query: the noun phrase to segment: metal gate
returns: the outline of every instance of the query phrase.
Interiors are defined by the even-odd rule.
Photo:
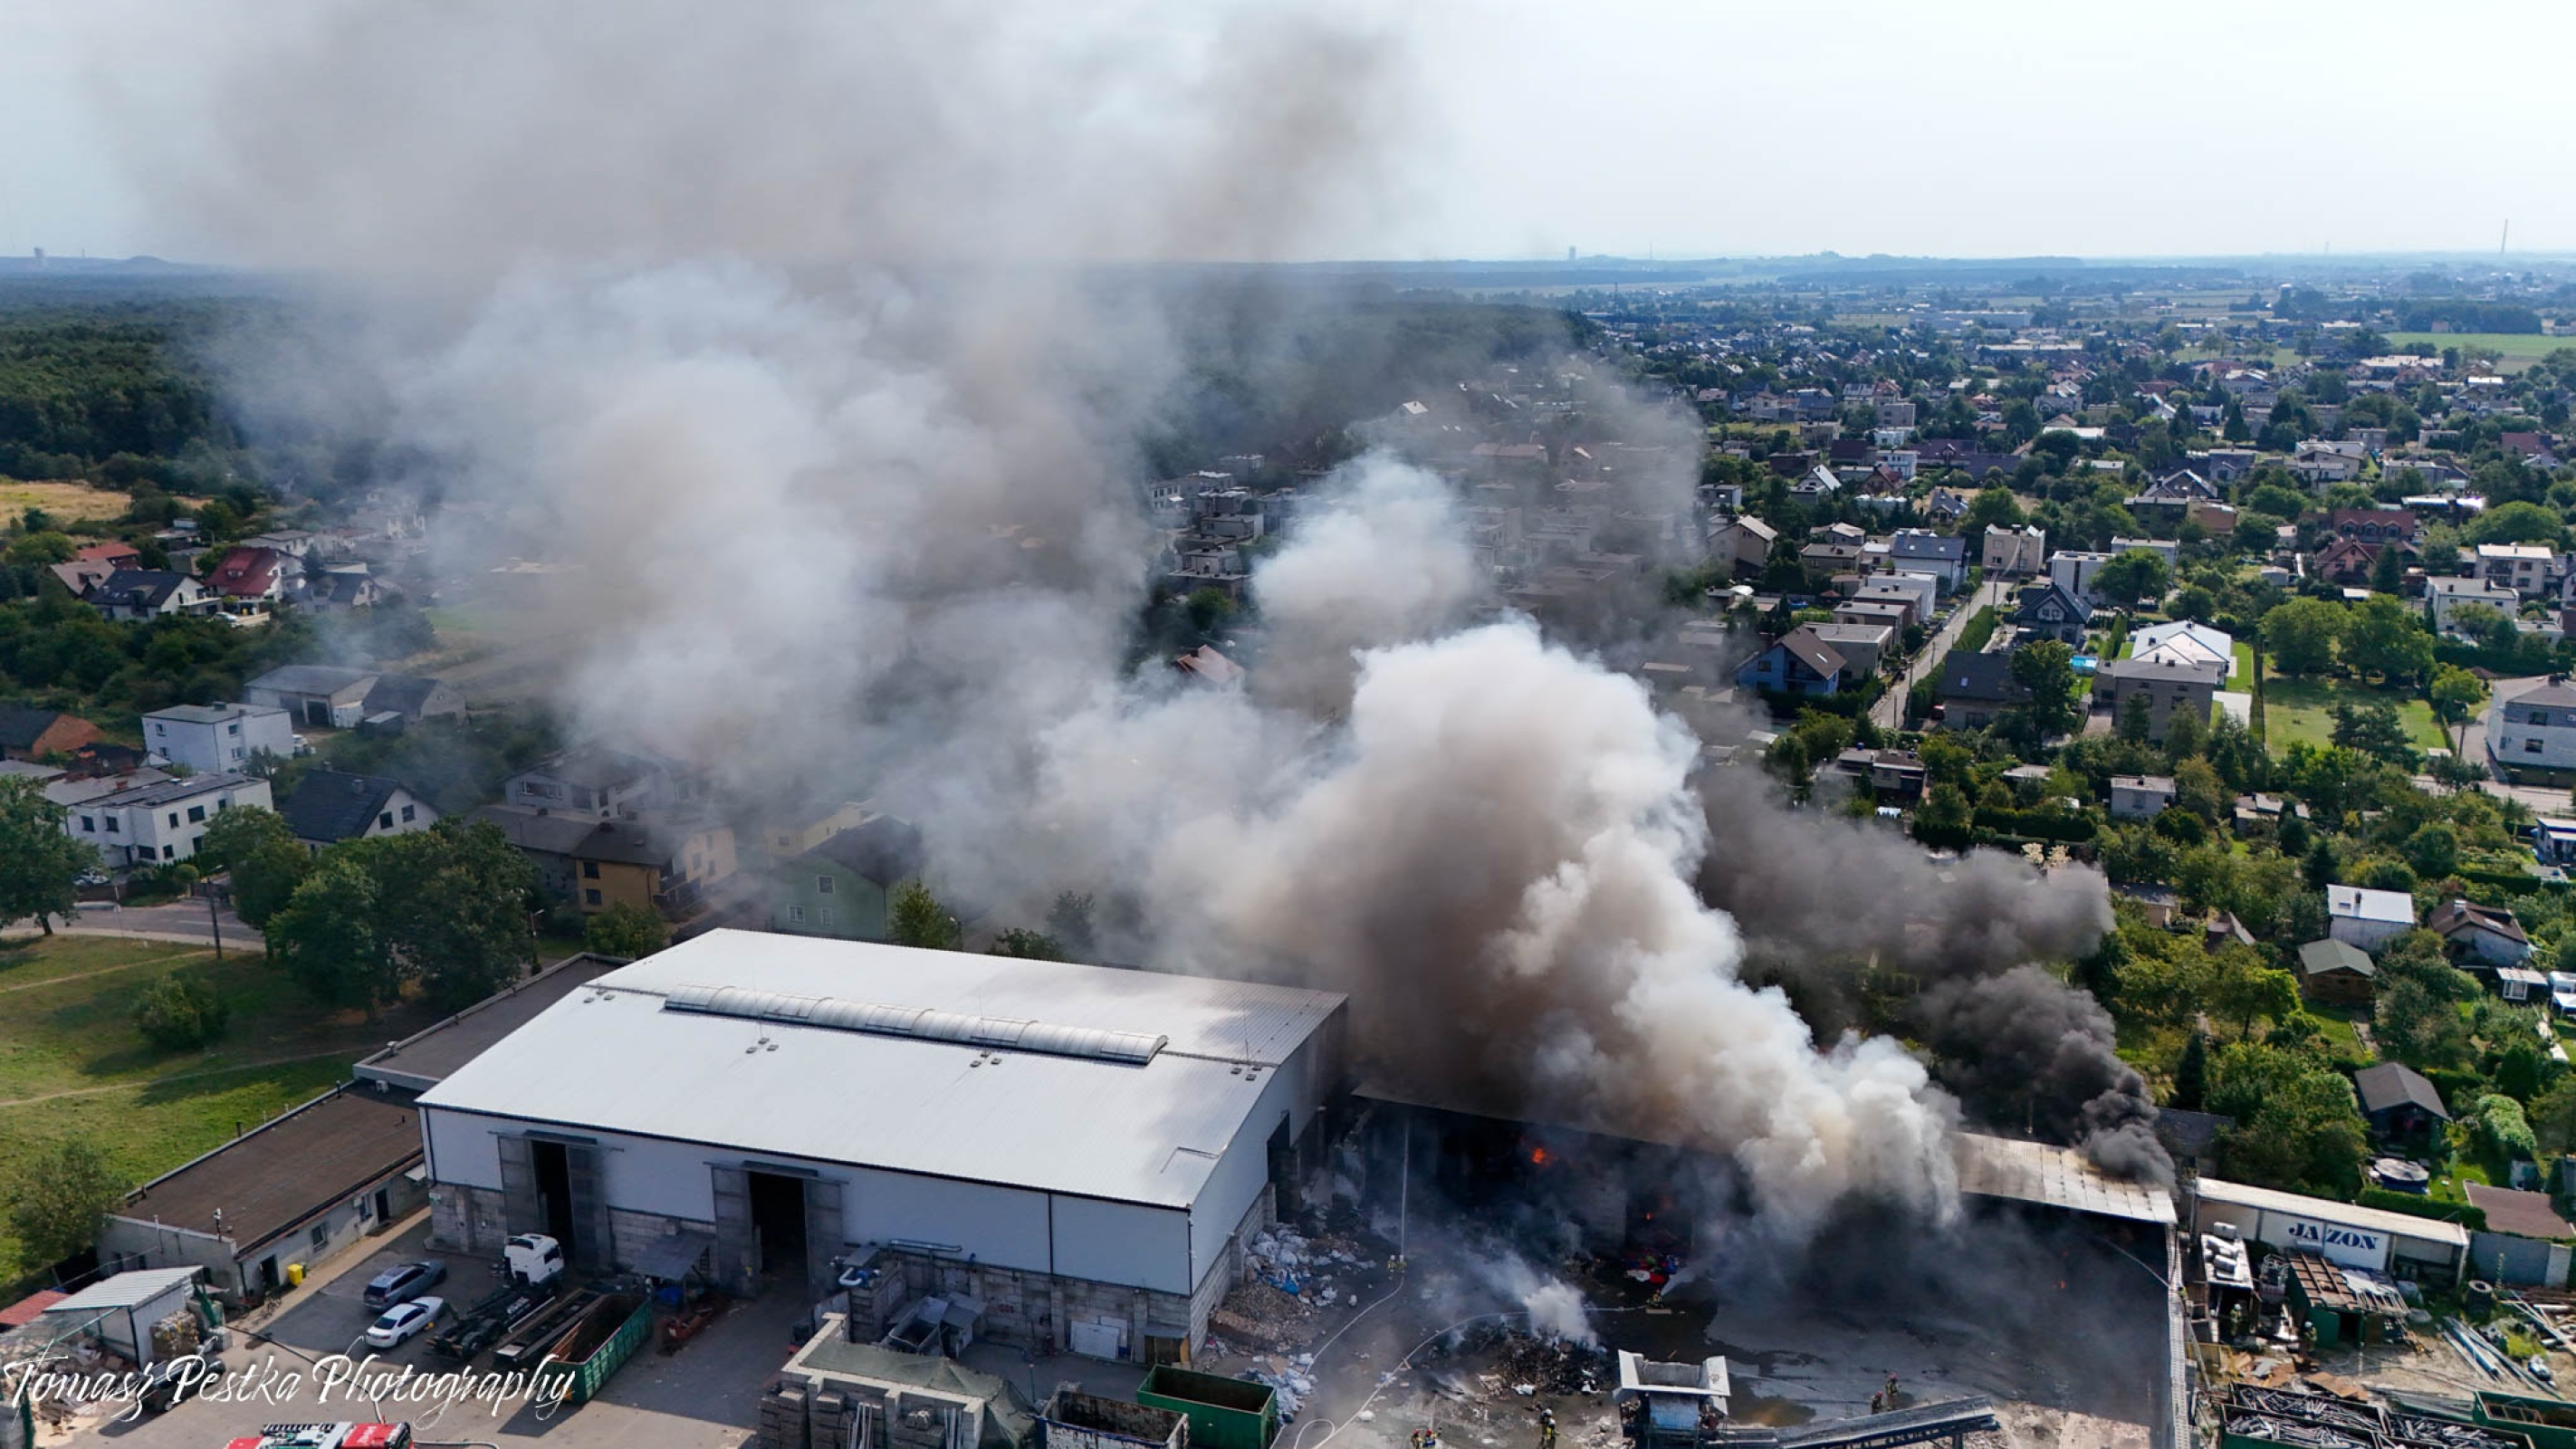
[[[809,1287],[827,1289],[832,1286],[835,1260],[844,1248],[844,1183],[817,1177],[804,1179],[803,1194]]]
[[[528,1137],[517,1135],[501,1135],[496,1138],[499,1155],[505,1226],[508,1235],[544,1232],[546,1224],[534,1167],[532,1145]]]
[[[752,1218],[747,1171],[738,1166],[710,1164],[714,1191],[714,1224],[716,1241],[711,1272],[721,1287],[737,1295],[749,1295],[756,1287],[761,1252]]]
[[[601,1151],[595,1144],[564,1144],[571,1220],[574,1228],[574,1242],[568,1246],[573,1267],[591,1273],[609,1271],[614,1259],[611,1224],[601,1177]]]

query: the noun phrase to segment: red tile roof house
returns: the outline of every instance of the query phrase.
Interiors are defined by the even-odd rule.
[[[225,613],[260,614],[287,594],[289,557],[268,548],[236,547],[228,551],[206,577],[206,584],[218,595]]]
[[[140,569],[141,557],[135,546],[119,541],[108,541],[83,547],[74,553],[75,561],[103,564],[110,572],[119,569]]]

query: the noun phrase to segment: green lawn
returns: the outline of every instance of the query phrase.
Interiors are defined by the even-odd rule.
[[[2457,347],[2465,353],[2482,350],[2494,353],[2505,371],[2517,371],[2561,348],[2576,347],[2576,338],[2535,334],[2395,332],[2386,335],[2393,348],[2419,342],[2431,344],[2436,350]]]
[[[432,1013],[413,1007],[371,1025],[358,1014],[321,1010],[258,956],[232,951],[218,964],[209,951],[163,943],[94,937],[60,937],[0,942],[0,1196],[34,1153],[49,1143],[79,1137],[100,1145],[123,1174],[138,1184],[221,1144],[236,1133],[345,1080],[352,1061],[428,1023]],[[210,1050],[158,1053],[133,1030],[129,1014],[136,995],[162,972],[183,964],[207,969],[231,1008],[232,1030]],[[32,1270],[0,1222],[0,1285]]]
[[[2419,749],[2447,748],[2448,741],[2424,700],[2335,678],[2293,678],[2267,672],[2264,683],[2266,743],[2277,754],[2295,743],[2330,744],[2333,725],[2332,710],[2337,703],[2394,702],[2412,743]]]

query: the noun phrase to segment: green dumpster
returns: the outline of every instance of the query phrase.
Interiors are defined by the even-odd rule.
[[[1180,1412],[1189,1419],[1191,1449],[1268,1449],[1279,1425],[1275,1393],[1270,1386],[1198,1372],[1168,1364],[1151,1369],[1135,1394],[1138,1404]]]

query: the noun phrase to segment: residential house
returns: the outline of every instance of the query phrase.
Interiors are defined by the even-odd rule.
[[[101,565],[109,571],[139,569],[142,562],[140,552],[134,545],[118,540],[109,540],[80,547],[73,555],[73,562]]]
[[[89,590],[118,571],[116,567],[100,561],[75,558],[70,561],[47,566],[49,570],[74,597],[85,597]]]
[[[1800,562],[1805,579],[1811,588],[1820,589],[1827,587],[1836,575],[1855,572],[1860,568],[1865,546],[1857,542],[1844,542],[1827,539],[1819,539],[1806,545],[1800,551]]]
[[[2437,1089],[2421,1074],[2398,1062],[2381,1062],[2354,1072],[2354,1086],[2361,1110],[2374,1132],[2384,1139],[2400,1139],[2438,1130],[2434,1123],[2448,1124],[2452,1120]]]
[[[105,618],[112,621],[144,621],[162,616],[213,613],[215,600],[203,584],[186,574],[165,570],[119,570],[92,584],[82,597]]]
[[[1847,671],[1856,679],[1875,674],[1886,659],[1895,652],[1896,631],[1883,624],[1848,624],[1837,622],[1802,626],[1843,658]]]
[[[2519,598],[2536,597],[2559,588],[2560,571],[2556,554],[2549,548],[2535,545],[2481,544],[2476,549],[2477,575],[2496,588],[2509,589]]]
[[[1956,535],[1942,535],[1919,529],[1898,529],[1890,539],[1890,557],[1895,571],[1929,574],[1938,580],[1940,593],[1954,591],[1964,583],[1968,566],[1966,540]]]
[[[2009,618],[2019,642],[2052,641],[2082,647],[2092,611],[2091,605],[2052,579],[2025,587],[2018,595]]]
[[[1983,536],[1982,565],[1989,576],[2037,574],[2046,568],[2045,531],[2034,525],[2012,528],[1989,524]]]
[[[330,567],[308,584],[304,602],[309,606],[322,610],[369,608],[382,602],[395,592],[369,572],[363,564]]]
[[[2214,664],[2220,666],[2222,683],[2234,667],[2234,641],[2229,634],[2205,624],[2188,621],[2174,621],[2138,629],[2132,636],[2131,656],[2142,661],[2191,664]]]
[[[2110,541],[2108,550],[2114,557],[2130,551],[2143,551],[2156,555],[2170,571],[2179,565],[2179,546],[2176,541],[2151,538],[2115,536]]]
[[[382,719],[405,724],[463,714],[463,697],[452,687],[436,679],[337,666],[305,664],[280,667],[250,681],[244,690],[248,703],[285,710],[300,726],[347,728]]]
[[[857,828],[876,816],[865,801],[843,801],[790,807],[769,820],[762,829],[760,845],[771,860],[783,860],[813,849],[835,836]]]
[[[2143,521],[2168,524],[2179,522],[2193,503],[2223,501],[2222,488],[2190,468],[2180,468],[2162,475],[2125,500],[2125,506]]]
[[[2095,551],[2062,550],[2049,557],[2049,573],[2051,580],[2067,593],[2091,603],[2100,602],[2095,579],[2101,567],[2112,559],[2112,554]]]
[[[2238,510],[2233,506],[2209,500],[2196,500],[2185,507],[2185,522],[2200,527],[2210,538],[2223,540],[2232,535],[2239,518]]]
[[[2177,796],[2177,782],[2170,776],[2114,776],[2110,783],[2109,815],[2116,819],[2149,819],[2172,806]]]
[[[1912,799],[1921,796],[1927,777],[1926,769],[1918,753],[1903,750],[1852,748],[1841,752],[1834,763],[1833,769],[1858,784],[1867,786],[1876,798]]]
[[[2311,1001],[2348,1005],[2368,1005],[2374,1000],[2376,967],[2367,953],[2347,941],[2325,938],[2303,944],[2299,952],[2301,993]]]
[[[2498,686],[2486,712],[2485,736],[2491,762],[2500,769],[2576,770],[2576,688],[2570,688],[2565,676],[2554,675],[2537,684],[2524,687]]]
[[[2490,966],[2520,966],[2532,956],[2533,947],[2512,910],[2454,898],[2436,906],[2423,923],[2425,928],[2443,937],[2454,953]]]
[[[2511,588],[2494,585],[2481,578],[2471,579],[2436,577],[2427,580],[2426,598],[2436,632],[2457,637],[2458,631],[2456,617],[2459,610],[2470,605],[2484,606],[2509,619],[2515,617],[2521,599]]]
[[[597,821],[632,816],[663,801],[675,785],[669,766],[650,758],[593,745],[560,752],[509,777],[503,784],[503,804],[542,814],[578,815]]]
[[[281,529],[264,533],[241,540],[241,547],[275,553],[285,558],[300,560],[312,556],[321,541],[321,535],[310,531],[291,529]]]
[[[2144,697],[2149,703],[2149,740],[2161,743],[2171,720],[2178,711],[2207,722],[2217,690],[2228,672],[2224,665],[2172,663],[2131,658],[2106,661],[2095,668],[2093,698],[2097,707],[2108,709],[2116,721],[2133,698]]]
[[[770,928],[779,932],[867,940],[887,940],[889,900],[898,883],[921,875],[925,854],[918,828],[896,817],[880,815],[856,828],[839,832],[805,852],[781,862],[771,870]]]
[[[2327,518],[2328,529],[2338,537],[2374,544],[2396,542],[2412,547],[2420,544],[2423,528],[2421,520],[2414,513],[2402,508],[2344,508],[2330,511]]]
[[[2317,549],[2312,561],[2312,569],[2320,577],[2337,584],[2349,587],[2367,586],[2371,581],[2380,553],[2389,548],[2403,545],[2366,541],[2347,537],[2337,537],[2326,542]]]
[[[1943,726],[1953,729],[1975,729],[1989,726],[2006,711],[2029,705],[2032,695],[2012,674],[2010,654],[2003,652],[1970,652],[1953,650],[1944,659],[1939,676]]]
[[[298,840],[314,850],[344,841],[427,831],[438,818],[436,811],[396,780],[319,768],[305,775],[277,808]]]
[[[153,754],[197,772],[245,769],[261,753],[283,760],[296,753],[291,721],[282,709],[244,704],[177,705],[141,716],[144,745]]]
[[[1842,484],[1827,466],[1816,464],[1805,472],[1790,488],[1791,496],[1804,504],[1814,504],[1830,498],[1840,491]]]
[[[580,869],[572,852],[586,841],[599,822],[586,816],[545,814],[489,804],[474,811],[471,820],[496,826],[536,869],[539,891],[550,900],[569,902],[577,899]]]
[[[1869,574],[1853,598],[1861,600],[1899,600],[1909,602],[1913,610],[1913,621],[1928,626],[1934,613],[1939,587],[1938,581],[1930,575],[1912,572]]]
[[[1986,481],[1991,474],[2000,473],[2008,478],[2016,473],[2024,459],[2018,455],[1985,451],[1973,443],[1956,440],[1925,440],[1916,447],[1918,472],[1935,472],[1946,469],[1955,469],[1975,481]]]
[[[1812,628],[1801,625],[1773,642],[1736,669],[1735,680],[1738,687],[1773,693],[1825,696],[1838,694],[1847,665],[1841,655],[1817,638]]]
[[[0,759],[39,762],[56,755],[67,755],[102,738],[102,731],[89,721],[65,712],[18,705],[0,705]]]
[[[291,563],[287,555],[268,548],[237,546],[226,552],[205,577],[223,612],[239,617],[262,616],[291,593]]]
[[[2290,470],[2312,485],[2346,482],[2358,477],[2368,460],[2368,452],[2358,443],[2311,439],[2299,443],[2289,462]]]
[[[1724,519],[1710,530],[1708,549],[1713,561],[1727,565],[1738,577],[1761,572],[1778,538],[1777,530],[1763,520],[1747,515]]]
[[[1884,598],[1863,598],[1836,603],[1832,612],[1836,624],[1867,626],[1885,626],[1898,636],[1914,619],[1911,600],[1895,600]]]
[[[683,915],[703,902],[708,888],[731,877],[737,867],[732,829],[712,820],[655,815],[599,821],[569,853],[576,869],[576,905],[587,914],[621,903]]]
[[[69,807],[65,821],[66,833],[97,848],[104,863],[113,869],[191,859],[207,822],[221,811],[239,806],[272,807],[273,799],[267,781],[229,771],[137,783],[94,796]]]
[[[2373,889],[2334,883],[2326,888],[2330,936],[2368,951],[2376,950],[2387,941],[2415,927],[2416,919],[2412,897],[2405,892]]]

